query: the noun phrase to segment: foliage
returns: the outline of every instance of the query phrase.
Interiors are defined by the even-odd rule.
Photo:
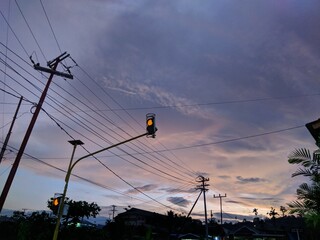
[[[287,210],[285,206],[280,206],[280,210],[282,213],[282,217],[284,217],[286,212],[287,212]]]
[[[93,217],[95,218],[99,213],[101,209],[96,203],[89,203],[85,201],[75,201],[71,200],[66,203],[69,205],[69,209],[68,214],[66,219],[71,218],[73,223],[77,223],[78,222],[85,217],[87,217],[85,218]]]
[[[271,216],[272,219],[274,219],[276,215],[280,215],[276,212],[275,208],[271,207],[271,208],[270,212],[266,213],[270,216]]]
[[[258,210],[259,209],[255,208],[254,207],[253,212],[255,215],[256,217],[258,214]]]
[[[1,237],[5,236],[5,239],[9,239],[28,240],[30,239],[35,240],[50,239],[52,236],[55,219],[51,218],[49,214],[45,212],[34,212],[30,215],[27,215],[23,212],[19,211],[15,211],[12,217],[7,221],[1,222],[0,229],[1,227]]]
[[[315,229],[319,229],[320,225],[320,215],[315,213],[309,213],[305,214],[305,216],[306,222],[308,226]]]
[[[56,221],[56,217],[51,216],[48,212],[34,212],[26,214],[20,211],[15,211],[12,217],[2,217],[0,224],[0,240],[39,240],[52,239],[55,225]],[[98,240],[102,239],[107,240],[105,230],[93,227],[76,227],[73,225],[66,228],[61,228],[61,231],[59,235],[59,239],[74,239],[91,240],[93,239]]]
[[[297,190],[297,200],[294,201],[288,204],[290,208],[290,213],[297,213],[305,217],[307,224],[314,227],[320,227],[320,173],[320,153],[317,149],[312,155],[309,150],[304,148],[295,150],[289,157],[288,162],[291,164],[298,164],[299,168],[292,174],[292,177],[302,176],[307,177],[308,181],[307,183],[305,182],[300,185]]]
[[[312,182],[319,182],[320,180],[320,171],[319,173],[320,167],[320,155],[318,151],[316,151],[311,155],[309,150],[307,149],[296,149],[289,157],[288,162],[291,164],[298,164],[302,166],[303,167],[299,167],[297,171],[292,174],[292,177],[301,176],[309,177]]]
[[[93,217],[95,218],[99,213],[101,209],[96,203],[89,203],[85,201],[75,201],[67,199],[65,201],[65,205],[69,205],[68,213],[67,215],[63,217],[64,221],[65,224],[69,223],[69,221],[75,224],[81,221],[84,217],[89,218],[89,217]],[[53,202],[53,198],[50,198],[47,203],[47,207],[52,210],[54,210]]]

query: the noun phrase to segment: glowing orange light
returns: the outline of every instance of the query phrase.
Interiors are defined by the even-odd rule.
[[[59,201],[56,197],[53,201],[53,205],[56,206],[58,206],[59,205]]]
[[[150,126],[154,125],[153,124],[153,120],[152,119],[148,119],[147,121],[147,125]]]

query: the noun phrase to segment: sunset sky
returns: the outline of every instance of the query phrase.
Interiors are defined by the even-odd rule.
[[[76,148],[74,160],[87,154],[118,143],[145,132],[145,117],[147,113],[155,113],[158,131],[155,138],[143,137],[80,161],[74,168],[67,195],[73,200],[95,202],[102,208],[101,215],[109,217],[114,204],[118,214],[130,206],[164,214],[171,210],[179,214],[187,215],[199,194],[197,176],[203,176],[209,179],[206,193],[208,214],[212,211],[219,220],[219,199],[212,196],[222,194],[224,218],[231,220],[252,217],[254,208],[258,209],[259,216],[264,217],[272,206],[279,212],[279,208],[294,200],[297,187],[305,180],[301,177],[290,178],[297,167],[288,164],[288,155],[297,148],[316,150],[314,140],[304,125],[319,118],[320,76],[320,2],[315,0],[304,1],[296,0],[241,1],[209,0],[64,0],[2,0],[0,4],[0,80],[1,146],[6,137],[20,98],[24,96],[3,160],[0,164],[0,185],[2,190],[7,178],[49,74],[36,71],[30,59],[44,67],[64,51],[71,55],[57,67],[62,73],[69,67],[73,80],[55,76],[22,158],[1,214],[14,210],[47,210],[46,203],[54,194],[63,192],[65,172],[69,163],[73,147],[68,141],[77,138],[85,144]],[[204,211],[202,195],[193,212],[193,218],[203,218]]]

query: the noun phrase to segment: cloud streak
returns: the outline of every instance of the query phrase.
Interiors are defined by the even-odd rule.
[[[257,183],[265,182],[268,180],[261,178],[257,177],[245,178],[241,177],[243,176],[238,176],[236,177],[238,181],[237,182],[237,183],[242,184]]]
[[[299,1],[232,2],[203,0],[200,4],[193,0],[133,1],[99,1],[53,0],[44,4],[61,47],[69,52],[78,65],[67,58],[66,65],[75,66],[70,69],[75,77],[73,81],[65,81],[55,76],[43,108],[57,120],[61,128],[44,114],[40,115],[25,152],[62,169],[67,169],[72,147],[66,142],[72,139],[82,139],[89,152],[120,142],[145,131],[145,110],[156,113],[158,130],[156,138],[143,138],[96,156],[101,163],[90,157],[77,165],[74,173],[91,181],[82,181],[72,177],[69,190],[70,197],[79,200],[96,201],[104,206],[109,205],[144,207],[153,211],[167,211],[152,198],[183,211],[196,199],[196,176],[201,175],[210,178],[209,187],[215,193],[226,193],[228,197],[225,203],[230,212],[251,214],[254,207],[262,209],[284,205],[295,197],[295,192],[300,180],[290,178],[295,167],[288,165],[287,158],[291,150],[301,147],[314,148],[313,140],[304,128],[294,128],[318,118],[318,84],[320,51],[318,46],[320,21],[318,1],[311,0],[306,3]],[[15,186],[7,203],[9,209],[38,208],[55,192],[59,192],[63,187],[64,173],[34,161],[29,161],[27,154],[22,160]],[[0,40],[0,50],[23,77],[7,68],[6,84],[13,86],[17,93],[36,103],[46,77],[34,72],[27,63],[29,59],[1,17]],[[48,60],[60,54],[44,15],[33,13],[42,11],[39,1],[32,0],[27,4],[21,2],[21,8]],[[9,9],[8,1],[0,1],[0,7],[6,16],[10,16],[10,24],[28,53],[32,53],[43,66],[46,62],[15,5]],[[9,144],[18,149],[31,116],[26,114],[18,119]],[[0,92],[3,123],[11,122],[16,99]],[[0,172],[11,166],[15,153],[10,153],[0,166]],[[75,158],[88,154],[83,148],[77,148]],[[203,217],[203,206],[200,202],[194,211]],[[36,76],[31,76],[8,59],[13,60]],[[212,197],[207,200],[212,209],[218,204]],[[4,47],[6,42],[9,48],[17,52],[21,59]],[[261,134],[281,129],[292,129],[265,135]],[[22,106],[21,112],[29,112],[29,106]],[[43,191],[28,191],[32,187]],[[4,71],[5,65],[0,62],[0,68]],[[4,125],[3,136],[9,126]],[[253,138],[241,138],[245,136],[258,136]],[[23,199],[37,199],[37,201],[27,201]],[[150,197],[140,194],[138,189]],[[1,82],[1,89],[6,86]]]
[[[178,206],[183,207],[187,207],[190,203],[190,201],[182,197],[168,197],[167,200],[168,201]]]

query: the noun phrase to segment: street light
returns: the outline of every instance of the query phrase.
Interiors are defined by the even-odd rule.
[[[80,140],[70,140],[69,143],[73,145],[73,149],[70,161],[65,179],[65,185],[63,193],[60,199],[60,203],[58,209],[58,213],[56,225],[53,238],[54,239],[56,240],[58,236],[59,226],[60,226],[60,222],[62,215],[64,207],[64,203],[68,186],[72,165],[72,163],[75,151],[77,146],[79,145],[83,145],[84,143]]]
[[[316,141],[316,144],[319,148],[320,146],[320,119],[319,119],[317,120],[316,120],[312,122],[308,123],[305,125],[307,129],[308,129],[310,133]]]
[[[315,143],[318,147],[318,149],[313,152],[313,158],[317,160],[320,158],[320,119],[319,119],[312,122],[308,123],[305,125],[307,129],[308,129],[310,133],[316,141],[316,143]]]
[[[83,143],[79,140],[75,140],[69,141],[74,147],[69,165],[65,179],[65,184],[64,191],[61,198],[61,204],[58,213],[57,221],[53,237],[53,240],[57,240],[59,230],[60,222],[62,216],[64,204],[64,202],[68,186],[69,179],[72,171],[75,165],[80,161],[88,157],[95,155],[99,153],[118,146],[122,144],[126,143],[141,137],[149,135],[148,131],[145,133],[121,142],[110,146],[88,154],[78,159],[73,163],[72,163],[75,150],[77,145],[82,145]]]

